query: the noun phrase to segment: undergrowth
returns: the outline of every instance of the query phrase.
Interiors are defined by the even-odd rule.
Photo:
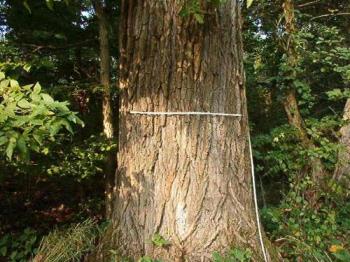
[[[349,196],[343,188],[338,185],[329,184],[329,190],[320,195],[316,203],[310,200],[310,195],[315,187],[310,178],[307,177],[301,181],[291,183],[291,189],[279,206],[266,208],[261,212],[263,222],[266,232],[279,248],[282,255],[286,261],[350,261],[350,203],[347,201]]]
[[[42,241],[38,249],[37,254],[33,261],[34,262],[57,262],[76,261],[80,261],[83,256],[84,255],[90,252],[94,249],[96,239],[99,234],[99,229],[96,223],[90,219],[84,220],[84,222],[71,226],[65,230],[56,230],[51,233],[42,239]]]

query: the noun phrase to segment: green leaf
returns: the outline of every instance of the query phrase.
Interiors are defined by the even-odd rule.
[[[6,244],[8,243],[10,238],[9,234],[7,234],[1,238],[0,239],[0,246],[8,245]]]
[[[66,129],[71,133],[73,133],[73,130],[71,126],[68,121],[64,120],[62,120],[62,125],[65,126]]]
[[[169,245],[171,243],[164,238],[164,237],[157,233],[158,234],[154,234],[154,236],[152,238],[152,242],[155,246],[160,247],[164,247]]]
[[[6,79],[5,78],[5,74],[4,73],[0,71],[0,80]]]
[[[10,82],[9,80],[5,79],[1,81],[0,84],[0,88],[4,88],[8,87],[8,86]]]
[[[44,123],[42,119],[35,119],[31,121],[30,120],[30,124],[36,126],[34,125],[39,126],[45,125],[44,124]]]
[[[7,252],[7,248],[8,247],[4,246],[0,248],[0,255],[4,257],[6,256]]]
[[[9,141],[8,145],[6,149],[6,154],[7,158],[11,160],[13,155],[13,152],[16,146],[16,139],[15,137],[11,137]]]
[[[0,139],[0,146],[6,144],[8,142],[8,138],[4,136],[1,136]]]
[[[138,262],[153,262],[152,258],[148,257],[149,256],[145,256],[141,258],[140,258]]]
[[[43,154],[48,155],[49,151],[50,153],[49,147],[48,149],[47,147],[43,149],[42,152]]]
[[[180,11],[179,13],[180,17],[184,17],[188,16],[188,12],[189,13],[187,8],[185,7],[183,7]]]
[[[54,99],[49,95],[44,93],[42,94],[41,95],[43,99],[46,103],[50,104],[54,102]]]
[[[67,37],[63,34],[58,33],[54,35],[54,37],[60,40],[67,40]]]
[[[23,136],[20,136],[17,141],[17,147],[19,151],[22,158],[22,159],[27,160],[29,159],[29,154],[25,139]]]
[[[247,8],[249,8],[252,4],[254,0],[247,0]]]
[[[38,144],[41,145],[42,145],[43,136],[40,134],[33,134],[33,137]]]
[[[196,20],[199,24],[203,24],[204,22],[204,18],[203,14],[198,13],[194,13],[194,16]]]
[[[344,250],[341,250],[333,254],[339,261],[345,261],[343,262],[350,261],[350,253],[348,251]]]
[[[19,85],[18,81],[11,79],[10,82],[10,86],[13,87],[19,87]]]
[[[33,86],[34,85],[30,84],[28,85],[22,86],[23,89],[27,91],[30,91]]]
[[[41,99],[39,94],[35,94],[34,92],[30,94],[30,98],[34,101],[32,102],[40,102]],[[39,107],[41,106],[43,105],[39,105]]]
[[[15,261],[18,253],[19,252],[15,250],[15,251],[12,252],[10,256],[10,259],[14,261]]]
[[[39,94],[41,91],[41,85],[38,83],[37,82],[34,86],[33,91],[34,94]]]
[[[224,261],[224,258],[217,252],[215,252],[212,254],[213,262],[220,262]]]
[[[57,122],[53,124],[49,127],[50,134],[51,136],[55,136],[60,130],[62,127],[61,123],[59,122]]]
[[[27,64],[26,63],[23,67],[23,69],[27,72],[29,72],[31,68],[31,65]]]
[[[52,11],[53,11],[53,0],[46,0],[46,4],[48,8]]]
[[[31,15],[31,12],[32,14],[31,9],[27,1],[23,1],[23,4],[24,6]]]
[[[31,107],[31,103],[30,103],[25,99],[21,99],[17,104],[18,106],[24,109],[32,108]]]

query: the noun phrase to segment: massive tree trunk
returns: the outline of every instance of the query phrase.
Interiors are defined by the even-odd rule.
[[[117,185],[112,226],[113,249],[118,249],[121,255],[135,259],[145,255],[167,261],[208,261],[214,251],[224,252],[233,247],[249,247],[254,253],[254,261],[261,261],[261,248],[259,244],[253,205],[248,140],[248,125],[243,67],[240,11],[238,0],[229,0],[219,6],[213,6],[202,0],[202,5],[205,15],[205,24],[200,24],[192,16],[184,17],[179,16],[184,1],[122,0],[121,37],[120,84],[121,90],[120,128]],[[186,111],[233,113],[242,114],[242,117],[202,116],[151,116],[130,114],[131,110],[155,112]],[[170,243],[163,247],[156,247],[151,240],[155,235],[161,236]]]
[[[104,2],[103,0],[92,0],[93,6],[96,13],[98,19],[99,33],[100,57],[100,82],[102,86],[103,90],[102,95],[102,105],[103,127],[103,132],[106,138],[112,140],[114,137],[113,114],[112,113],[110,81],[110,56],[108,30],[108,22]],[[112,211],[112,199],[114,184],[114,178],[116,163],[116,153],[113,151],[107,153],[106,159],[105,172],[106,187],[105,191],[106,199],[106,217],[110,218]]]

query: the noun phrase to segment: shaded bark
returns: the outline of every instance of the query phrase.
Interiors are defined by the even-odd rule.
[[[336,181],[340,181],[344,182],[344,184],[350,188],[350,121],[350,99],[348,98],[345,104],[343,114],[343,120],[348,122],[340,129],[340,137],[339,142],[342,146],[338,154],[338,161],[332,178]],[[350,18],[346,24],[348,36],[350,36]],[[350,48],[350,37],[346,38],[347,47]],[[350,2],[348,6],[350,9]]]
[[[283,4],[283,8],[285,23],[285,28],[287,35],[286,44],[285,42],[284,51],[287,56],[287,63],[289,67],[293,70],[290,76],[293,80],[297,78],[294,68],[298,66],[298,61],[297,54],[295,48],[294,36],[296,32],[295,24],[294,9],[294,5],[293,0],[285,0]],[[296,96],[295,88],[291,85],[287,87],[285,97],[283,102],[284,108],[288,118],[289,124],[296,128],[299,132],[302,143],[309,146],[311,142],[308,137],[306,130],[305,124],[300,112]]]
[[[100,82],[102,86],[103,90],[102,95],[103,99],[102,104],[103,126],[103,132],[107,139],[114,139],[114,133],[113,118],[111,101],[110,66],[110,52],[108,32],[108,22],[103,0],[93,0],[93,5],[98,19],[99,33],[100,57]],[[105,193],[106,195],[106,217],[110,218],[112,211],[112,199],[114,184],[114,176],[116,165],[116,154],[113,150],[107,154],[105,167],[106,185]]]
[[[344,147],[340,149],[338,156],[338,162],[335,169],[333,177],[335,181],[340,181],[344,179],[346,180],[347,185],[350,185],[350,130],[350,125],[348,122],[347,124],[343,126],[340,130],[340,134],[341,136],[339,142]],[[350,121],[350,100],[349,98],[346,102],[344,109],[343,118],[344,121]]]
[[[136,259],[145,255],[165,261],[209,261],[214,251],[224,252],[233,247],[251,247],[255,261],[261,261],[261,248],[259,244],[252,197],[248,136],[248,126],[243,66],[240,11],[238,1],[230,0],[216,8],[203,0],[202,6],[206,14],[204,25],[199,24],[191,17],[182,18],[179,14],[184,1],[123,0],[121,9],[120,60],[120,78],[121,98],[117,188],[114,205],[113,220],[110,232],[112,236],[105,240],[109,246],[119,251],[120,255]],[[243,114],[240,118],[196,116],[157,116],[153,117],[129,114],[131,110],[144,111],[204,111]],[[169,240],[169,245],[156,247],[151,240],[156,233]]]
[[[309,138],[304,120],[300,112],[300,111],[296,95],[296,91],[292,83],[287,88],[283,102],[284,109],[287,115],[288,121],[290,125],[294,127],[298,131],[300,140],[304,147],[310,149],[315,148],[313,141]],[[296,79],[297,77],[295,69],[298,65],[298,56],[296,50],[296,45],[295,41],[294,36],[296,32],[294,10],[294,0],[285,0],[283,4],[283,8],[285,24],[285,28],[287,35],[287,39],[284,48],[284,50],[287,56],[287,63],[289,67],[293,70],[290,76],[288,76],[292,79]],[[310,161],[311,176],[315,184],[319,184],[324,177],[324,170],[323,165],[320,159],[314,158]]]

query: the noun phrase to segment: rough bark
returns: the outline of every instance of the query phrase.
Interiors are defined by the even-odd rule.
[[[316,147],[313,142],[308,136],[304,120],[300,112],[300,111],[296,95],[296,90],[292,84],[287,88],[283,102],[284,109],[287,115],[288,121],[290,125],[294,127],[298,131],[300,140],[304,147],[311,149]],[[285,0],[283,4],[283,8],[285,24],[285,28],[287,36],[287,39],[284,48],[284,50],[287,56],[287,63],[290,68],[296,68],[298,65],[298,56],[296,50],[296,45],[295,41],[294,36],[296,32],[295,24],[294,7],[294,0]],[[324,176],[324,171],[322,163],[319,159],[314,158],[310,162],[311,175],[315,184],[319,184]],[[296,71],[294,70],[289,77],[296,79]]]
[[[258,242],[257,226],[254,219],[248,141],[248,127],[244,81],[240,16],[238,0],[227,1],[218,7],[207,5],[207,1],[201,2],[206,14],[205,24],[201,25],[192,18],[178,16],[184,1],[123,0],[121,9],[120,62],[120,76],[121,98],[117,188],[113,215],[112,236],[108,241],[121,255],[136,259],[145,255],[165,261],[209,261],[214,251],[226,251],[231,247],[247,246],[253,250],[256,262],[261,260],[261,248]],[[131,110],[146,111],[204,111],[234,113],[241,113],[243,117],[169,116],[157,116],[153,117],[129,114]],[[171,243],[165,247],[156,247],[151,240],[156,233]]]
[[[100,83],[103,89],[102,96],[103,99],[102,104],[103,126],[103,132],[107,139],[113,140],[114,136],[113,116],[112,112],[110,81],[110,55],[108,31],[108,23],[106,14],[104,8],[104,0],[93,0],[93,5],[98,19],[99,33],[100,57]],[[116,163],[116,155],[114,151],[112,151],[107,154],[106,159],[105,171],[106,185],[105,193],[106,195],[106,217],[110,218],[112,211],[112,199],[114,184],[114,178]]]

